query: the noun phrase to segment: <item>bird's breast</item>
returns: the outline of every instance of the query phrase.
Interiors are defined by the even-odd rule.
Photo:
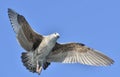
[[[48,56],[55,44],[47,43],[49,44],[41,43],[41,45],[39,45],[39,46],[36,50],[35,52],[37,57],[40,59],[44,59]]]

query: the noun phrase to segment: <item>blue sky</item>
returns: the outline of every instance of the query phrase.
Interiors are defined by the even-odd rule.
[[[105,54],[113,59],[114,59],[115,63],[111,66],[105,67],[95,67],[78,64],[68,64],[52,63],[47,70],[43,71],[42,72],[41,77],[60,77],[58,76],[65,77],[116,77],[120,76],[120,67],[119,69],[120,61],[120,9],[120,0],[32,0],[23,0],[18,1],[16,0],[1,0],[0,3],[0,36],[0,53],[0,77],[38,77],[38,75],[32,73],[27,70],[26,69],[22,64],[20,56],[21,56],[21,52],[22,52],[26,51],[22,48],[20,46],[16,40],[16,37],[14,32],[9,21],[7,13],[7,8],[11,8],[18,12],[19,13],[25,16],[25,17],[33,29],[40,33],[45,35],[50,34],[54,32],[58,32],[61,36],[58,42],[62,43],[67,42],[80,42],[85,44],[88,46],[98,50]]]

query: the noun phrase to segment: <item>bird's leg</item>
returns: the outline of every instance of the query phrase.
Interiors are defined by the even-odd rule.
[[[38,60],[37,62],[36,71],[40,76],[40,74],[42,70],[42,66],[40,66]]]

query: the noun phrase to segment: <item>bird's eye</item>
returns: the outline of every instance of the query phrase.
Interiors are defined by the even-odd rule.
[[[55,35],[57,34],[56,32]]]

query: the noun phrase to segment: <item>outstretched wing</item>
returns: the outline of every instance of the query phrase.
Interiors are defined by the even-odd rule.
[[[70,43],[66,44],[56,44],[56,45],[53,49],[53,50],[48,57],[47,61],[50,62],[55,62],[70,63],[80,63],[89,65],[100,66],[107,66],[113,64],[114,61],[108,57],[101,53],[100,53],[97,51],[93,49],[89,48],[85,46],[83,45],[85,44],[75,43]]]
[[[28,23],[24,17],[24,16],[21,15],[17,13],[11,9],[8,9],[8,15],[13,28],[16,34],[16,36],[20,44],[25,50],[29,51],[33,49],[36,49],[38,45],[39,45],[42,40],[43,36],[42,38],[42,35],[40,35],[33,31]]]

